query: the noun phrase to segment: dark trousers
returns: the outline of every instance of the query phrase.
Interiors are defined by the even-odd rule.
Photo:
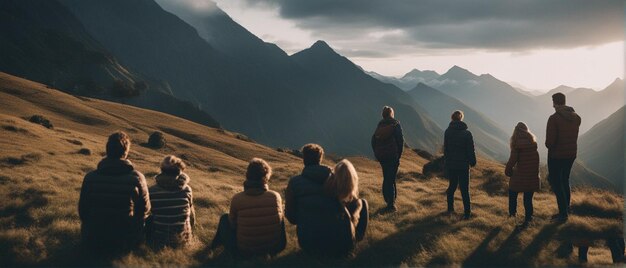
[[[215,236],[211,244],[211,248],[215,248],[223,245],[226,251],[231,252],[234,256],[238,256],[237,240],[236,235],[236,227],[231,225],[227,214],[223,214],[220,218]],[[282,236],[280,241],[277,247],[271,250],[267,253],[271,255],[275,255],[279,253],[286,248],[286,238],[285,225],[284,220],[281,224],[282,231]]]
[[[460,189],[463,201],[464,209],[464,214],[470,214],[471,212],[469,185],[470,176],[469,169],[447,169],[446,172],[446,176],[449,181],[449,186],[446,192],[447,196],[448,210],[453,212],[454,208],[454,195],[457,188],[461,188]]]
[[[524,192],[523,196],[525,213],[525,221],[529,221],[532,220],[533,212],[533,198],[534,192]],[[514,192],[509,190],[509,215],[513,215],[512,216],[516,215],[517,209],[517,201],[518,193],[520,192]]]
[[[384,199],[388,206],[392,206],[396,204],[395,203],[397,197],[396,178],[399,166],[399,160],[397,161],[392,161],[380,162],[382,168],[383,174],[383,179],[382,190]]]
[[[559,212],[559,215],[563,217],[567,217],[570,204],[571,193],[569,180],[571,171],[575,158],[569,159],[560,159],[548,158],[548,179],[556,198]]]

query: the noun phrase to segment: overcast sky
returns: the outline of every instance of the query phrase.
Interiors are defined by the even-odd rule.
[[[454,65],[458,65],[478,74],[489,73],[503,80],[519,83],[529,88],[547,90],[562,84],[578,87],[604,88],[616,78],[624,76],[624,3],[620,0],[564,0],[558,1],[532,0],[467,0],[449,1],[439,0],[419,1],[397,0],[392,1],[356,0],[215,0],[218,6],[244,27],[265,41],[275,43],[291,54],[308,47],[317,40],[324,40],[337,51],[365,69],[387,75],[400,76],[414,68],[442,73]],[[213,5],[207,0],[156,0],[201,12],[210,11]]]

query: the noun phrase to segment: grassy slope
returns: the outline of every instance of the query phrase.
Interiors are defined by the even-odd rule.
[[[188,162],[198,218],[196,229],[197,241],[190,248],[155,252],[143,247],[132,254],[113,260],[104,260],[99,264],[132,265],[176,264],[185,266],[233,264],[227,255],[205,249],[214,234],[219,215],[227,211],[232,194],[242,190],[242,176],[247,161],[253,157],[263,157],[275,168],[270,186],[282,194],[288,178],[298,173],[303,166],[298,157],[247,141],[237,134],[210,128],[165,114],[98,100],[74,97],[31,82],[0,73],[0,178],[0,196],[4,197],[0,205],[0,267],[9,264],[67,265],[94,264],[90,256],[78,254],[78,245],[80,224],[76,212],[81,181],[85,173],[93,169],[103,153],[106,136],[117,129],[127,131],[134,140],[130,158],[147,177],[149,186],[154,184],[153,176],[158,172],[158,164],[165,154],[182,155]],[[393,214],[379,214],[384,202],[380,193],[381,173],[376,162],[360,157],[351,157],[361,178],[360,192],[371,204],[371,220],[366,240],[360,244],[356,257],[351,260],[315,260],[298,251],[294,226],[288,225],[288,248],[274,260],[254,260],[246,264],[312,265],[320,264],[370,266],[407,264],[413,266],[445,264],[540,265],[563,265],[575,263],[574,257],[563,260],[550,257],[559,244],[556,238],[561,227],[550,224],[547,218],[556,210],[552,194],[540,193],[535,197],[536,221],[532,228],[519,232],[514,230],[515,221],[507,218],[507,197],[500,195],[491,196],[483,189],[487,177],[495,178],[496,186],[502,165],[483,161],[472,172],[472,201],[476,218],[469,221],[458,221],[459,215],[444,216],[446,181],[437,177],[427,178],[419,174],[426,160],[409,151],[403,159],[398,183],[400,212]],[[576,192],[573,197],[575,205],[584,199],[600,206],[620,210],[621,198],[607,192]],[[169,146],[159,151],[141,146],[153,130],[165,131]],[[596,264],[610,263],[608,250],[596,247],[590,250],[590,262]],[[55,127],[51,130],[24,120],[34,114],[42,114],[51,120]],[[89,148],[91,155],[77,154],[80,148]],[[457,199],[457,211],[462,207]]]

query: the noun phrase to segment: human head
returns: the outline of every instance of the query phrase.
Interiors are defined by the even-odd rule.
[[[119,131],[110,135],[107,142],[106,147],[106,154],[107,158],[120,159],[126,159],[130,150],[131,142],[130,138],[125,132]]]
[[[464,117],[464,113],[462,111],[458,110],[457,110],[452,113],[451,118],[452,121],[462,121]]]
[[[161,172],[166,173],[179,173],[185,170],[186,166],[182,159],[172,155],[167,155],[163,160],[160,167],[161,168]]]
[[[393,119],[395,117],[394,110],[392,107],[388,106],[384,106],[382,110],[382,115],[383,119]]]
[[[563,93],[559,92],[552,95],[553,106],[561,106],[566,104],[566,97]]]
[[[333,175],[326,180],[324,187],[326,192],[330,195],[337,198],[338,200],[346,202],[350,202],[358,198],[359,189],[358,188],[358,182],[359,180],[358,175],[354,167],[350,161],[344,159],[339,162],[334,168]]]
[[[323,159],[324,154],[324,150],[323,149],[320,145],[311,143],[305,145],[301,148],[304,164],[305,166],[314,165],[319,165]]]
[[[254,182],[260,182],[267,185],[272,174],[272,169],[268,163],[264,160],[260,158],[253,158],[249,163],[246,173],[246,180]]]
[[[510,144],[511,148],[513,148],[516,142],[521,139],[527,139],[533,142],[536,142],[536,137],[530,130],[526,124],[522,122],[518,122],[515,128],[514,129],[513,134],[510,139]]]

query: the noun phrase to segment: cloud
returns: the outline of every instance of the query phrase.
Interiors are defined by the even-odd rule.
[[[281,17],[295,21],[298,27],[311,31],[317,36],[347,41],[366,38],[370,33],[381,31],[400,32],[403,37],[394,41],[428,49],[452,49],[465,48],[516,52],[544,48],[568,48],[599,45],[624,39],[624,25],[623,2],[619,0],[593,1],[585,0],[566,0],[556,1],[534,0],[464,0],[460,1],[428,0],[422,1],[400,0],[391,1],[373,0],[246,0],[251,6],[277,8]],[[379,43],[384,42],[384,38],[377,38]]]

